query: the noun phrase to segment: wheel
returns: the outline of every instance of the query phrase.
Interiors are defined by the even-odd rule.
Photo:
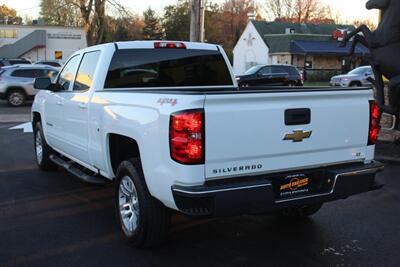
[[[24,104],[25,102],[26,96],[24,92],[20,90],[16,89],[12,89],[14,90],[10,90],[7,96],[7,100],[9,104],[10,105],[14,107],[18,107]]]
[[[307,217],[312,215],[319,211],[322,206],[322,203],[316,203],[318,204],[307,205],[299,207],[291,207],[283,209],[280,213],[282,216],[287,217]]]
[[[139,159],[131,159],[122,162],[117,169],[115,188],[115,199],[116,211],[119,225],[125,237],[132,246],[137,247],[151,247],[161,244],[167,237],[170,225],[170,210],[159,201],[151,196],[147,188]]]
[[[350,85],[350,87],[360,87],[361,85],[361,83],[357,82],[352,82]]]
[[[37,165],[41,170],[48,171],[54,170],[58,167],[55,163],[50,160],[50,155],[55,153],[53,149],[46,143],[43,132],[42,127],[40,122],[37,122],[34,129],[34,145]]]

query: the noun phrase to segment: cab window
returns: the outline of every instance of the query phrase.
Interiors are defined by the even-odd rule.
[[[94,73],[99,59],[100,53],[100,51],[95,51],[91,52],[85,53],[80,64],[74,84],[73,89],[75,91],[85,91],[89,89],[92,85]]]
[[[79,64],[79,56],[77,55],[73,57],[68,61],[63,69],[60,74],[57,83],[59,86],[61,90],[69,90],[69,88],[72,83]]]

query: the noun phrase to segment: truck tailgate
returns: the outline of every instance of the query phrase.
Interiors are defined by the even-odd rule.
[[[369,126],[369,101],[372,95],[370,90],[328,90],[299,92],[295,90],[291,92],[258,92],[230,94],[207,94],[205,102],[205,134],[206,138],[205,151],[205,169],[206,179],[241,176],[312,167],[355,161],[361,161],[366,158]],[[310,123],[306,119],[308,111],[310,116]]]

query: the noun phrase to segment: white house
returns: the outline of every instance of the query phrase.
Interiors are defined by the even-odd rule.
[[[271,22],[250,20],[233,50],[234,58],[233,66],[235,74],[242,74],[252,66],[262,64],[289,64],[294,65],[300,69],[306,68],[311,71],[339,71],[343,68],[342,63],[347,60],[348,55],[350,48],[350,43],[344,48],[338,46],[338,40],[344,31],[350,31],[356,29],[351,25],[319,24],[291,23],[287,22]],[[357,45],[355,53],[359,58],[366,53],[369,53],[367,49],[361,45]],[[358,58],[355,63],[360,61]]]
[[[233,63],[233,67],[235,74],[242,74],[248,69],[252,66],[260,64],[270,64],[269,57],[269,48],[264,41],[255,27],[253,23],[255,21],[249,21],[245,29],[233,50],[234,58]]]
[[[22,57],[28,59],[33,62],[40,60],[58,60],[63,64],[69,57],[69,56],[79,49],[87,47],[86,34],[82,28],[69,27],[49,26],[33,25],[35,26],[11,25],[0,25],[0,58],[11,58]]]

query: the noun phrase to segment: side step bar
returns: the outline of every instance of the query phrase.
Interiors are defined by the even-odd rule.
[[[79,168],[75,167],[73,162],[68,162],[61,158],[53,154],[49,156],[51,160],[52,161],[59,166],[63,168],[81,180],[87,183],[99,185],[102,185],[106,183],[105,179],[99,176],[95,175],[89,175],[85,173],[81,170]]]

